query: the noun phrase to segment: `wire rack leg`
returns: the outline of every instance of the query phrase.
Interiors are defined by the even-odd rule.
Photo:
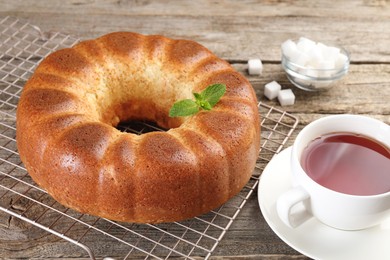
[[[46,227],[47,226],[41,225],[41,224],[31,220],[30,219],[18,214],[14,213],[14,212],[9,210],[2,207],[0,207],[0,210],[11,215],[29,223],[44,230],[53,234],[61,238],[78,246],[85,250],[88,254],[91,260],[95,260],[96,259],[93,253],[90,248],[85,245],[74,240],[60,233],[56,232],[56,231]]]

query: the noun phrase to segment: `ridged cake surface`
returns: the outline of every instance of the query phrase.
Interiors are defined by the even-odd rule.
[[[148,36],[127,32],[115,32],[93,40],[82,41],[73,47],[54,52],[42,61],[24,87],[17,109],[17,143],[20,156],[32,179],[63,205],[81,212],[120,221],[146,223],[170,222],[190,218],[207,212],[221,205],[240,191],[250,178],[258,156],[260,139],[259,117],[256,96],[250,83],[227,63],[202,46],[192,41],[171,39],[161,36]],[[193,92],[200,92],[213,83],[224,83],[227,88],[226,93],[211,111],[202,111],[193,116],[177,118],[168,117],[169,110],[175,101],[193,97]],[[154,121],[160,126],[169,130],[165,132],[153,132],[140,135],[122,132],[115,128],[120,121],[143,120]]]

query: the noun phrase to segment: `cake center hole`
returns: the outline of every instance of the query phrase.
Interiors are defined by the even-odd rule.
[[[165,129],[157,125],[155,122],[151,121],[131,120],[132,121],[121,122],[115,127],[122,132],[126,132],[141,135],[141,134],[145,134],[151,132],[162,131],[166,131],[169,129]]]
[[[163,106],[157,104],[149,100],[132,100],[112,105],[105,109],[102,115],[102,121],[114,127],[123,132],[135,133],[141,135],[149,132],[160,131],[166,131],[172,128],[179,127],[184,122],[184,118],[173,118],[169,117],[169,110],[170,106],[167,105]]]

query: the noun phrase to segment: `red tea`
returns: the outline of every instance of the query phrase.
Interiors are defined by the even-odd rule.
[[[365,136],[349,133],[335,133],[322,136],[312,141],[304,150],[301,159],[301,165],[308,175],[315,181],[321,185],[333,190],[343,193],[357,195],[374,195],[384,193],[390,191],[390,149],[379,143]]]

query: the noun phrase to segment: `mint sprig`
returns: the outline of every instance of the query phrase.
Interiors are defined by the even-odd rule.
[[[226,85],[222,84],[212,84],[205,89],[200,93],[193,93],[195,101],[191,99],[187,99],[181,100],[173,104],[169,112],[169,117],[176,117],[189,116],[195,114],[201,110],[210,110],[217,104],[221,97],[225,94],[226,90]]]

